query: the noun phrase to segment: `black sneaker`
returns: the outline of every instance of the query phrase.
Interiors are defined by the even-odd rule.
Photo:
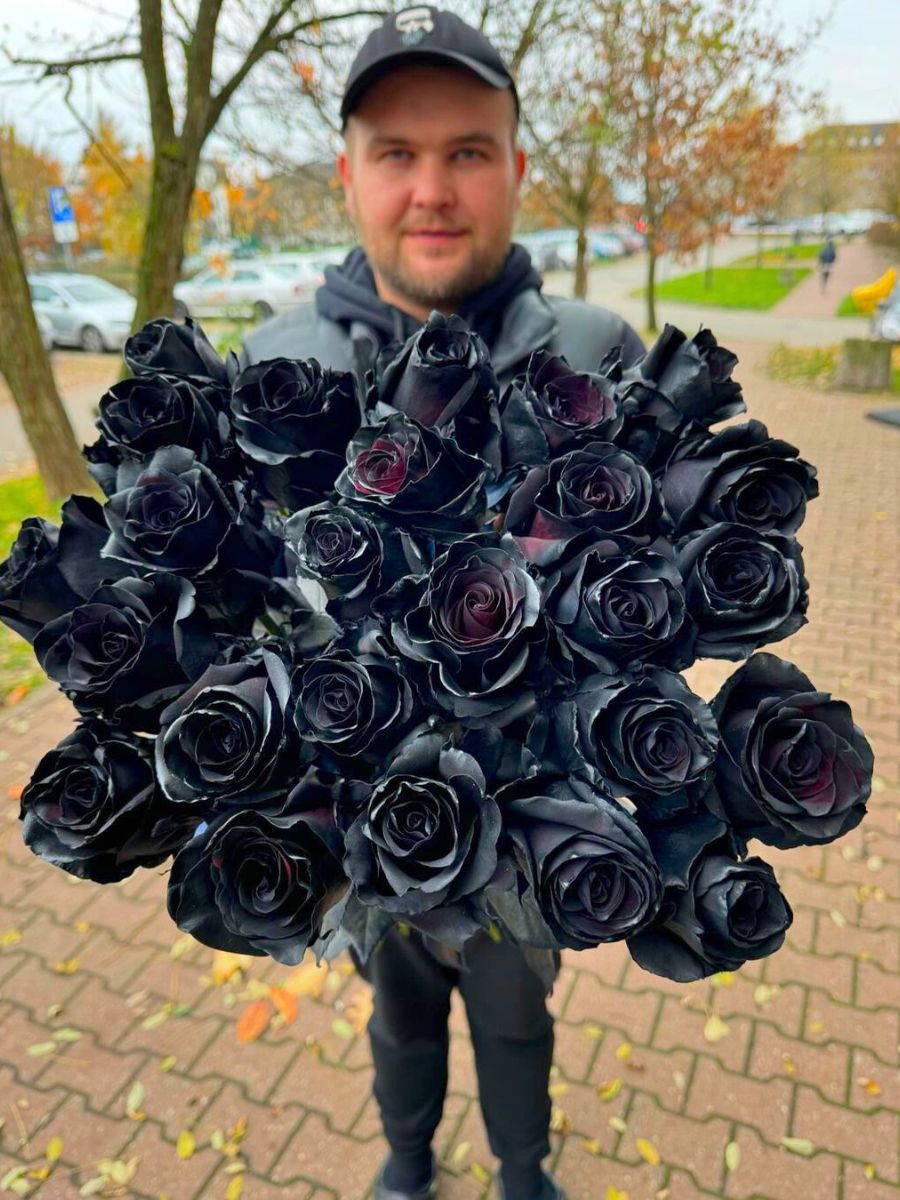
[[[543,1180],[543,1190],[539,1200],[568,1200],[567,1194],[551,1175],[542,1170]],[[502,1180],[498,1177],[497,1184],[500,1200],[519,1200],[519,1198],[508,1195],[503,1186]]]
[[[372,1200],[433,1200],[438,1191],[437,1168],[433,1153],[431,1159],[431,1174],[428,1182],[414,1190],[399,1190],[388,1186],[384,1180],[384,1174],[391,1155],[386,1158],[379,1169],[375,1182],[372,1196]]]

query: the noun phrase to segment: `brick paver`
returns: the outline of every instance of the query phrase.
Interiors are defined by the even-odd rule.
[[[871,403],[863,397],[801,391],[758,374],[766,347],[738,346],[751,412],[819,465],[822,489],[802,533],[811,588],[810,625],[776,650],[851,703],[876,748],[876,787],[869,821],[835,846],[785,854],[767,850],[797,917],[784,951],[733,976],[683,987],[644,974],[619,946],[566,956],[551,1006],[558,1017],[552,1161],[572,1200],[605,1200],[607,1186],[636,1200],[888,1200],[900,1185],[900,809],[900,740],[897,433],[863,419]],[[235,1019],[267,983],[284,982],[286,969],[256,959],[242,978],[214,986],[208,950],[183,946],[164,914],[164,869],[103,889],[69,880],[31,856],[20,842],[14,798],[38,755],[66,732],[72,717],[65,701],[48,687],[0,717],[0,749],[8,791],[0,832],[0,1174],[23,1167],[38,1171],[24,1180],[40,1200],[74,1199],[105,1159],[137,1163],[133,1178],[118,1192],[140,1200],[225,1198],[234,1162],[244,1166],[243,1200],[365,1200],[384,1148],[371,1086],[371,1060],[359,1015],[367,986],[337,963],[319,996],[301,996],[296,1023],[270,1030],[254,1045],[237,1044]],[[442,1200],[482,1200],[495,1167],[484,1136],[463,1007],[453,998],[450,1089],[435,1147],[442,1157]],[[706,662],[692,672],[693,686],[710,696],[733,666]],[[45,1181],[37,1176],[52,1137],[62,1138],[61,1158]],[[713,1043],[703,1033],[713,1012],[727,1024],[727,1034]],[[182,1132],[192,1130],[197,1149],[182,1159],[175,1148]],[[644,1161],[638,1139],[652,1143],[660,1162]],[[61,1028],[82,1034],[76,1042],[53,1039]],[[228,1141],[239,1124],[247,1126],[242,1141]]]

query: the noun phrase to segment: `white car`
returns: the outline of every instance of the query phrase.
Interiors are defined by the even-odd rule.
[[[175,316],[215,317],[224,316],[233,318],[254,317],[261,321],[312,298],[318,283],[306,278],[299,278],[293,267],[263,264],[255,261],[238,261],[223,271],[210,267],[189,280],[178,283],[174,288]]]
[[[29,274],[28,279],[33,308],[39,318],[45,317],[51,326],[52,345],[79,347],[94,354],[121,349],[130,332],[137,303],[129,293],[93,275],[60,272]]]

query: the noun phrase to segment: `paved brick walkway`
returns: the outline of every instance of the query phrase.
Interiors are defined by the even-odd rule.
[[[815,260],[810,264],[813,268],[812,273],[805,278],[782,300],[771,311],[772,316],[785,319],[802,318],[833,318],[842,299],[858,286],[876,281],[892,265],[897,265],[896,257],[885,248],[859,240],[848,244],[836,243],[837,257],[825,291],[822,290]]]
[[[794,659],[820,685],[848,698],[876,744],[877,778],[871,813],[863,827],[831,849],[768,853],[797,915],[786,947],[775,957],[719,981],[680,988],[641,972],[616,948],[567,956],[551,1005],[559,1018],[553,1093],[556,1105],[553,1163],[572,1200],[894,1200],[900,1181],[900,812],[896,804],[900,744],[897,432],[863,419],[870,402],[857,396],[802,392],[753,373],[763,348],[747,346],[742,374],[754,413],[820,466],[823,497],[813,504],[804,533],[812,592],[811,624],[776,651]],[[6,1180],[46,1200],[76,1197],[105,1158],[108,1178],[135,1170],[132,1180],[103,1192],[145,1200],[237,1197],[231,1164],[245,1164],[243,1200],[365,1200],[384,1148],[373,1100],[365,1026],[367,986],[343,963],[330,973],[319,996],[301,996],[298,1018],[248,1046],[237,1044],[235,1019],[268,983],[284,983],[288,970],[256,960],[243,980],[213,987],[209,951],[182,945],[163,908],[164,873],[148,873],[109,889],[74,882],[31,857],[19,840],[13,799],[38,754],[65,733],[70,717],[63,700],[47,688],[3,716],[0,743],[10,793],[0,828],[0,1176],[19,1165],[41,1170],[48,1147],[62,1152],[47,1179]],[[493,1164],[481,1123],[464,1013],[454,1003],[450,1090],[436,1146],[443,1160],[441,1200],[474,1200],[487,1195]],[[709,696],[732,666],[704,663],[692,682]],[[195,1134],[194,1154],[180,1159],[176,1144],[185,1129]],[[650,1143],[660,1162],[643,1161],[637,1139]],[[77,1042],[59,1040],[60,1029],[82,1033]],[[239,1122],[247,1127],[239,1144],[230,1136]]]

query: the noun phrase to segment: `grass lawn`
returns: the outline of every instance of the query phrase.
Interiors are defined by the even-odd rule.
[[[792,262],[806,260],[816,260],[822,247],[823,243],[817,243],[794,245],[765,249],[762,256],[762,264],[766,267],[777,267],[790,266]],[[729,262],[728,267],[755,267],[757,262],[757,255],[753,253]]]
[[[708,288],[705,281],[705,272],[686,274],[657,285],[657,298],[712,307],[758,310],[768,310],[790,292],[792,288],[810,273],[809,268],[795,268],[789,281],[781,270],[769,268],[745,268],[723,267],[714,269],[712,286]],[[646,293],[642,290],[632,294],[641,296]]]
[[[860,311],[853,299],[851,294],[847,294],[841,301],[836,312],[836,316],[841,317],[855,317],[863,315]]]
[[[833,378],[842,347],[838,344],[824,347],[803,348],[791,347],[779,342],[770,352],[766,365],[767,373],[774,378],[815,387],[829,386]],[[892,361],[890,393],[900,394],[900,344],[892,349]]]
[[[59,515],[59,505],[49,503],[40,476],[32,475],[0,483],[0,558],[5,560],[17,535],[21,522],[27,517],[37,515],[57,522]],[[37,665],[30,645],[4,625],[0,625],[0,704],[10,704],[21,698],[46,678]]]

